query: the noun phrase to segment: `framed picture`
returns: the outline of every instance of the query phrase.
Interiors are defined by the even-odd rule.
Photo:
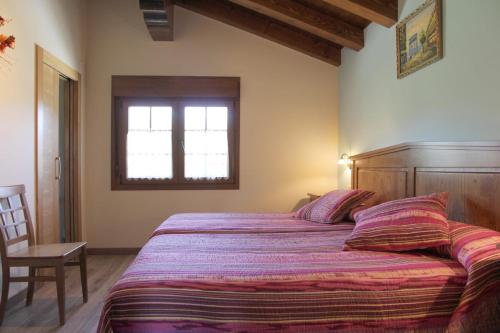
[[[442,59],[443,55],[442,30],[442,0],[428,0],[396,26],[397,56],[397,73],[398,79],[402,78],[438,60]]]

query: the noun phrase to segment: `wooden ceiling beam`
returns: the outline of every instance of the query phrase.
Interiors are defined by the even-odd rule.
[[[340,66],[341,60],[341,46],[329,41],[276,20],[255,12],[244,7],[234,4],[227,0],[176,0],[175,4],[186,9],[222,22],[273,41],[303,53],[336,66]]]
[[[144,20],[151,36],[154,41],[173,41],[174,17],[174,7],[173,0],[139,0],[140,8],[143,14]]]
[[[312,7],[293,0],[229,0],[232,2],[262,14],[273,18],[338,44],[358,51],[364,47],[364,36],[363,29],[352,25]]]
[[[384,26],[389,27],[393,26],[398,20],[398,0],[322,0],[322,1],[361,17]]]

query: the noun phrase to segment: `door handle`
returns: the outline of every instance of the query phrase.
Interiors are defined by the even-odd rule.
[[[61,157],[57,156],[55,159],[55,180],[59,180],[61,179],[62,169],[61,161]]]

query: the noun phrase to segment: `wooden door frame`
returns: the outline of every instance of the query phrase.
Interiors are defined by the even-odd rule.
[[[70,196],[73,200],[67,200],[65,204],[69,206],[70,216],[74,223],[74,241],[81,241],[83,237],[83,232],[81,214],[81,168],[80,164],[81,146],[80,147],[82,129],[81,124],[81,74],[76,70],[66,64],[38,45],[36,45],[35,70],[35,205],[36,227],[36,242],[38,242],[40,235],[39,221],[40,221],[38,173],[38,114],[42,106],[41,93],[43,80],[42,73],[43,65],[47,65],[66,77],[70,80],[71,110],[71,121],[67,123],[70,127],[69,136],[65,138],[65,149],[70,149],[65,160],[68,162],[65,175],[70,184],[69,189]]]

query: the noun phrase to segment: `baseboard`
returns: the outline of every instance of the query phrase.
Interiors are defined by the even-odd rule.
[[[88,248],[86,252],[90,255],[137,255],[140,250],[140,248]]]

